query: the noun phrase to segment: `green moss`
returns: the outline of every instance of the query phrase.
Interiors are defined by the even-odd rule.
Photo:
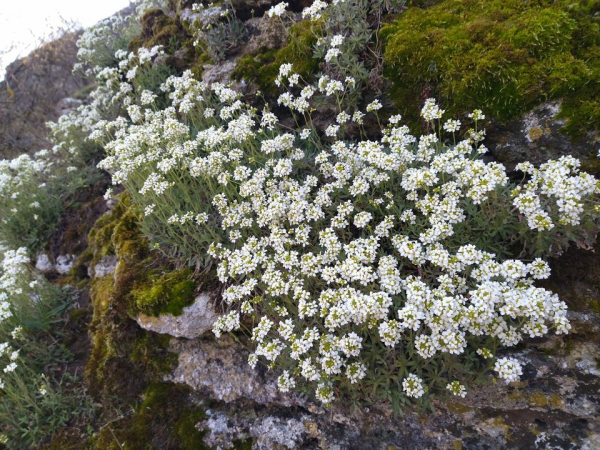
[[[233,441],[233,449],[236,450],[252,450],[253,439],[249,438],[247,439],[238,439]]]
[[[68,316],[69,314],[69,320],[72,324],[77,325],[81,324],[83,321],[87,320],[88,312],[89,314],[89,309],[87,308],[77,308],[69,311]]]
[[[194,426],[204,418],[204,412],[191,402],[190,389],[183,386],[160,382],[177,364],[177,355],[168,351],[171,337],[142,330],[131,317],[142,309],[155,311],[166,310],[176,312],[192,299],[196,284],[191,279],[192,272],[188,270],[173,270],[151,251],[139,228],[139,215],[127,197],[122,195],[111,213],[102,216],[89,234],[91,258],[96,262],[105,254],[114,254],[119,261],[114,274],[92,280],[90,292],[93,314],[89,329],[92,342],[90,355],[84,372],[91,392],[103,406],[102,428],[98,429],[90,448],[97,450],[130,450],[163,449],[202,450],[206,448],[202,440],[204,433],[197,430]],[[114,411],[129,411],[134,413],[115,416]]]
[[[188,40],[190,36],[178,17],[172,18],[165,14],[161,9],[155,8],[145,12],[140,21],[142,29],[140,36],[133,39],[129,44],[129,50],[134,51],[141,47],[151,48],[156,45],[162,45],[166,51],[172,52],[180,47],[180,44]]]
[[[275,81],[279,73],[280,64],[293,63],[294,72],[307,79],[318,70],[319,62],[313,58],[313,47],[317,40],[316,34],[312,27],[317,26],[308,21],[301,21],[292,26],[289,31],[290,40],[289,44],[280,49],[270,50],[261,49],[257,53],[243,57],[238,62],[235,69],[232,73],[232,78],[238,81],[242,79],[256,83],[263,92],[274,94],[278,93]]]
[[[92,264],[96,264],[105,254],[113,254],[119,258],[115,273],[102,277],[93,279],[90,292],[93,314],[89,328],[92,341],[92,348],[85,372],[92,391],[97,395],[118,394],[130,399],[136,397],[136,386],[142,386],[146,380],[170,370],[174,362],[167,349],[168,341],[162,336],[142,330],[129,315],[132,308],[131,301],[131,292],[135,284],[145,281],[156,267],[152,267],[155,259],[149,250],[147,240],[141,235],[138,224],[138,215],[126,196],[121,196],[113,211],[101,217],[89,234],[88,240],[92,254]]]
[[[593,155],[588,158],[582,162],[581,167],[582,170],[591,174],[598,178],[600,177],[600,159],[597,155]]]
[[[453,401],[446,403],[446,408],[451,412],[457,414],[463,414],[472,411],[474,408],[459,402]]]
[[[382,28],[381,36],[385,44],[385,73],[394,85],[392,94],[407,118],[414,122],[418,120],[419,105],[428,97],[436,97],[449,114],[458,117],[476,108],[482,108],[487,115],[507,122],[546,100],[564,98],[560,115],[566,119],[564,131],[574,136],[580,136],[597,127],[600,120],[600,1],[542,0],[526,2],[519,0],[494,0],[483,2],[472,0],[444,0],[427,9],[411,7],[396,21]]]
[[[168,383],[151,383],[142,395],[143,401],[135,408],[135,412],[119,435],[124,450],[140,450],[160,448],[164,449],[203,450],[208,449],[203,442],[204,433],[196,429],[195,425],[206,417],[203,411],[191,405],[188,400],[190,389],[181,385],[176,385]]]
[[[198,68],[202,65],[206,63],[208,58],[202,53],[197,55],[193,36],[177,13],[173,18],[166,14],[160,9],[157,8],[146,11],[140,21],[142,28],[140,35],[131,40],[128,47],[130,51],[134,51],[142,47],[150,48],[156,45],[162,45],[164,50],[167,55],[166,62],[167,66],[173,68],[180,73],[189,68],[194,67],[198,73]],[[172,56],[175,52],[179,52],[179,57]]]
[[[64,428],[55,434],[48,443],[39,447],[39,450],[80,450],[84,448],[88,448],[87,443],[82,443],[82,437],[78,435],[72,429],[68,428]]]
[[[199,422],[206,418],[206,414],[202,411],[197,411],[195,412],[191,412],[187,414],[181,414],[180,418],[175,426],[176,433],[182,450],[201,450],[207,448],[203,441],[203,438],[205,433],[198,430],[196,426]]]
[[[564,403],[558,394],[547,395],[539,391],[534,391],[529,397],[529,402],[530,406],[547,408],[549,407],[554,408],[559,408],[564,406]]]
[[[142,283],[137,283],[131,294],[135,309],[146,314],[157,316],[162,313],[166,313],[174,315],[179,315],[183,312],[183,308],[193,303],[196,285],[191,278],[193,273],[190,269],[183,269],[163,274],[159,276],[155,275],[146,280]]]

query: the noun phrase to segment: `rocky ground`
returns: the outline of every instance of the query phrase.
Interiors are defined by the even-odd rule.
[[[600,449],[600,258],[589,250],[571,250],[553,262],[553,276],[547,284],[569,304],[573,329],[569,335],[535,339],[521,345],[510,354],[524,362],[522,381],[508,385],[490,380],[483,386],[471,390],[465,399],[435,404],[435,410],[426,412],[408,411],[398,416],[385,404],[354,411],[341,405],[329,411],[298,395],[283,395],[276,390],[275,374],[264,369],[255,371],[247,365],[247,350],[233,338],[215,340],[209,329],[218,314],[215,291],[202,292],[179,316],[164,314],[157,317],[139,314],[129,318],[128,312],[120,310],[114,293],[93,288],[104,282],[114,289],[121,283],[119,276],[128,256],[118,252],[90,258],[87,236],[96,221],[114,211],[114,203],[107,204],[101,197],[105,184],[100,183],[83,196],[64,218],[47,249],[37,257],[36,267],[53,279],[77,286],[80,293],[77,309],[82,310],[84,325],[96,316],[98,305],[114,310],[110,324],[140,332],[167,337],[166,351],[173,356],[174,363],[154,379],[189,387],[186,399],[204,414],[194,423],[207,447],[216,449],[239,448],[276,449],[537,449]],[[561,120],[556,118],[558,107],[556,102],[546,102],[509,124],[492,124],[487,143],[496,159],[511,167],[526,157],[536,164],[565,153],[584,158],[594,172],[597,143],[592,138],[575,142],[560,133]],[[238,59],[283,39],[285,33],[250,14],[251,10],[264,10],[272,3],[267,0],[239,4],[239,11],[250,31],[247,41],[223,62],[202,66],[202,78],[207,81],[230,81]],[[67,79],[61,99],[53,99],[56,110],[63,113],[79,101],[69,96],[84,85],[80,81]],[[99,326],[97,322],[89,328],[90,338],[80,336],[85,342],[74,343],[82,350],[77,356],[83,365],[88,359]],[[257,88],[244,81],[235,81],[238,88],[252,94]],[[116,419],[105,413],[96,426],[101,427]],[[190,10],[182,10],[179,15],[190,20],[197,18]],[[9,72],[16,73],[21,65],[9,67]],[[184,52],[178,55],[183,65],[187,56]],[[127,377],[138,377],[137,373],[127,373]],[[3,139],[14,139],[5,132]],[[210,8],[201,14],[212,14]],[[106,362],[110,371],[110,357]]]

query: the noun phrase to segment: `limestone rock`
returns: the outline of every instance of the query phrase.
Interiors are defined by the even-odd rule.
[[[600,314],[569,312],[569,318],[573,326],[568,347],[563,347],[565,336],[551,336],[529,340],[524,350],[506,352],[521,361],[524,368],[522,381],[508,385],[491,380],[487,385],[470,388],[467,397],[434,402],[435,410],[424,415],[410,409],[396,417],[387,402],[356,410],[342,402],[328,411],[297,394],[280,394],[276,386],[277,371],[254,370],[247,363],[248,352],[232,338],[183,340],[171,343],[171,350],[178,353],[178,367],[169,377],[170,381],[188,384],[204,398],[211,399],[206,419],[196,425],[206,432],[205,442],[213,448],[231,448],[235,440],[251,438],[255,449],[398,449],[475,449],[595,448],[600,432],[600,378],[591,362],[600,352]]]
[[[226,84],[230,81],[230,77],[237,64],[237,59],[229,59],[219,64],[213,65],[208,64],[204,66],[205,69],[202,75],[202,80],[207,83],[213,83],[218,82]]]
[[[76,107],[83,105],[83,101],[81,100],[69,97],[65,97],[59,101],[56,108],[59,115],[60,116],[66,115],[72,112],[78,108]]]
[[[543,163],[551,159],[555,159],[567,154],[584,159],[597,153],[598,144],[591,136],[589,140],[574,141],[569,137],[561,133],[561,129],[564,124],[564,120],[557,117],[560,109],[560,101],[544,103],[527,113],[520,119],[504,125],[497,124],[489,129],[489,135],[485,142],[490,149],[493,156],[512,170],[517,163],[527,160],[536,165]]]
[[[144,329],[162,334],[167,334],[179,338],[193,339],[203,335],[203,334],[212,329],[212,325],[219,315],[214,308],[212,300],[210,296],[206,294],[202,294],[197,297],[192,305],[183,308],[183,313],[177,317],[170,314],[162,314],[156,317],[140,314],[136,319],[139,325]]]
[[[43,273],[47,273],[52,272],[55,270],[54,265],[50,260],[47,254],[43,253],[40,253],[37,257],[36,263],[35,265],[36,269]]]
[[[203,441],[213,448],[229,448],[232,442],[241,437],[253,439],[255,449],[273,449],[277,448],[296,449],[305,440],[307,431],[303,418],[288,418],[273,416],[251,418],[247,420],[245,426],[230,419],[226,413],[213,411],[207,411],[208,418],[200,424],[199,428],[206,430],[207,434]]]
[[[266,15],[262,17],[249,19],[246,23],[247,28],[251,36],[248,41],[241,50],[240,53],[244,55],[255,54],[260,51],[281,48],[288,44],[289,39],[288,34],[288,30],[281,20],[270,18]],[[293,16],[299,16],[299,14]]]
[[[59,274],[64,275],[68,274],[74,263],[77,255],[66,254],[68,255],[60,255],[56,258],[56,262],[55,269]]]
[[[115,272],[118,261],[117,257],[113,255],[104,255],[101,259],[94,267],[90,266],[88,269],[88,275],[91,277],[102,277],[113,273]]]
[[[278,391],[275,373],[257,369],[253,369],[247,364],[248,352],[231,338],[224,336],[220,339],[200,339],[185,341],[179,341],[172,344],[171,351],[178,353],[178,366],[169,377],[171,381],[187,384],[196,390],[207,391],[212,396],[221,401],[230,402],[246,399],[261,404],[267,404],[274,403],[287,406],[302,403],[299,399],[291,396],[284,396]]]

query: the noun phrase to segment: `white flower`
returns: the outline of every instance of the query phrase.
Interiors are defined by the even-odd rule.
[[[328,62],[329,62],[334,59],[338,59],[337,58],[341,53],[340,49],[336,48],[330,48],[327,52],[325,56],[325,61]]]
[[[364,378],[366,374],[366,367],[363,363],[359,362],[355,362],[347,366],[346,371],[346,375],[352,384],[356,384],[360,380]]]
[[[430,98],[431,99],[427,99],[421,111],[421,116],[427,121],[431,121],[435,119],[440,119],[445,111],[440,109],[437,105],[434,99]]]
[[[420,398],[425,392],[423,385],[423,380],[415,375],[414,374],[410,374],[403,380],[402,385],[403,389],[407,396],[415,398]]]
[[[8,373],[12,372],[17,368],[17,364],[14,362],[13,362],[9,364],[3,369],[4,373]]]
[[[444,123],[443,127],[445,131],[454,133],[460,130],[461,123],[459,120],[449,119]]]
[[[522,375],[522,369],[519,361],[514,358],[505,357],[497,360],[495,364],[494,370],[498,373],[499,377],[503,379],[508,383],[518,381],[520,376]]]
[[[364,211],[355,215],[354,220],[354,225],[359,228],[364,228],[372,219],[372,214],[368,212]]]
[[[334,35],[331,40],[330,46],[332,47],[336,47],[341,46],[344,40],[344,36],[339,34],[338,35]]]
[[[468,117],[476,121],[482,120],[485,119],[485,115],[483,114],[481,110],[477,109],[472,112],[473,113],[468,114]]]
[[[339,125],[329,125],[325,131],[326,136],[333,137],[335,137],[337,134],[339,130]]]
[[[377,99],[367,105],[366,110],[367,112],[371,112],[380,110],[382,107],[382,106],[381,102]]]
[[[278,378],[278,387],[280,391],[285,393],[288,392],[295,387],[295,380],[290,376],[289,371],[285,370],[282,375]]]
[[[282,2],[272,7],[267,11],[267,15],[271,18],[276,16],[278,17],[282,16],[285,12],[286,8],[290,5],[286,2]]]
[[[458,396],[462,398],[466,397],[466,388],[457,381],[453,381],[452,383],[447,384],[446,389],[450,391],[453,395]]]
[[[322,12],[328,5],[324,2],[320,0],[315,0],[310,7],[305,8],[302,13],[302,18],[309,18],[312,20],[317,20],[321,18]]]
[[[318,400],[319,400],[326,405],[331,403],[335,398],[334,394],[332,389],[324,384],[325,383],[320,383],[317,388],[316,392],[316,396]]]

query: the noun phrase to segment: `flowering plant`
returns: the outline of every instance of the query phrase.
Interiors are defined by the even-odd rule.
[[[169,96],[172,105],[159,111],[145,106],[134,116],[105,124],[108,157],[99,165],[112,173],[114,183],[123,183],[145,214],[144,225],[158,245],[201,265],[207,263],[203,248],[218,262],[217,276],[226,287],[222,298],[230,310],[214,324],[215,335],[246,329],[253,349],[249,362],[254,366],[259,360],[284,370],[278,382],[282,391],[310,386],[325,405],[344,395],[361,402],[389,398],[396,406],[430,392],[465,396],[468,383],[494,365],[500,377],[515,381],[521,369],[516,359],[495,359],[498,348],[515,346],[524,338],[569,331],[565,304],[554,294],[533,284],[549,276],[550,270],[540,257],[561,251],[548,242],[591,241],[598,228],[597,200],[598,182],[590,175],[579,172],[577,161],[568,156],[535,169],[526,165],[520,167],[532,176],[518,185],[511,183],[502,164],[482,162],[484,131],[477,126],[484,117],[480,110],[473,113],[474,128],[457,140],[458,120],[443,121],[444,111],[430,98],[423,107],[422,115],[434,132],[417,138],[392,115],[379,140],[351,140],[345,133],[351,120],[361,127],[365,114],[377,114],[382,105],[376,100],[363,111],[342,111],[340,100],[354,88],[354,84],[324,76],[314,85],[302,85],[290,64],[282,66],[278,83],[287,88],[278,101],[290,109],[299,126],[295,133],[284,132],[277,126],[278,118],[266,108],[260,113],[240,101],[239,94],[227,86],[197,82],[189,72],[169,78],[160,89]],[[310,119],[314,94],[334,98],[340,106],[336,122],[320,137]],[[524,250],[519,259],[510,256],[516,247]]]

